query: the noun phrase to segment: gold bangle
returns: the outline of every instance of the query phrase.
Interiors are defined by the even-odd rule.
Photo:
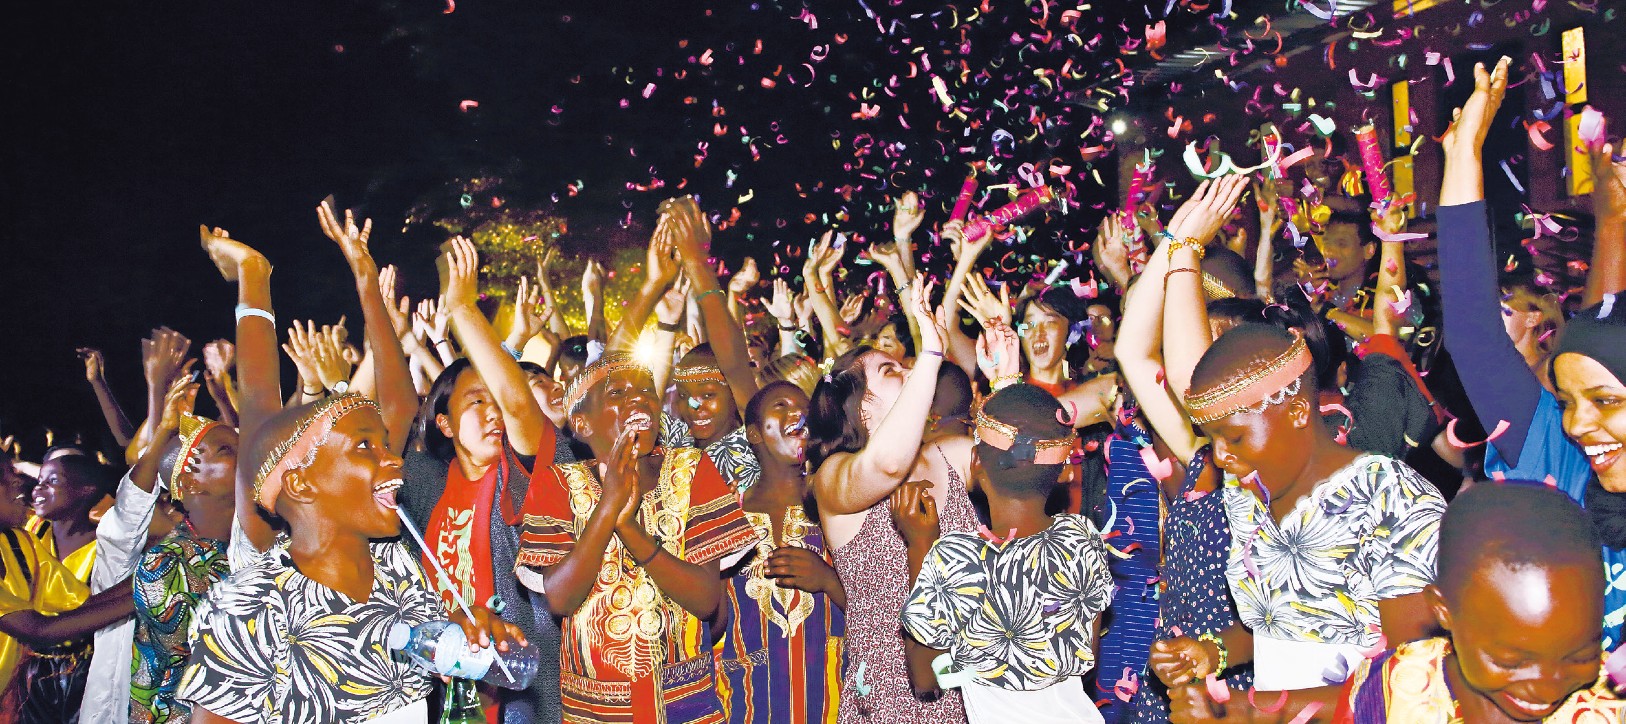
[[[1203,633],[1196,638],[1200,642],[1208,642],[1214,644],[1219,656],[1214,673],[1217,676],[1228,668],[1228,650],[1223,640],[1217,635],[1213,633]]]
[[[1021,381],[1024,377],[1019,373],[1016,373],[1008,375],[1000,376],[991,381],[990,385],[992,390],[996,391],[1017,383]]]

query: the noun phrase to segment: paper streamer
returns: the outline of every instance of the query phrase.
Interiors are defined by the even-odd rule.
[[[1446,430],[1447,440],[1449,444],[1458,449],[1468,449],[1489,443],[1505,433],[1512,426],[1508,420],[1500,420],[1491,434],[1484,440],[1472,443],[1465,442],[1458,437],[1455,430],[1458,420],[1454,418],[1447,423]]]
[[[1230,155],[1222,152],[1218,153],[1220,160],[1213,171],[1205,171],[1197,150],[1195,141],[1188,143],[1182,157],[1192,175],[1200,179],[1213,179],[1230,173],[1239,174],[1248,174],[1276,166],[1280,157],[1280,140],[1278,135],[1277,142],[1261,164],[1244,168],[1236,166]]]
[[[1205,676],[1204,681],[1206,689],[1210,699],[1219,704],[1227,704],[1231,699],[1231,690],[1226,684],[1218,680],[1216,674],[1211,673]]]

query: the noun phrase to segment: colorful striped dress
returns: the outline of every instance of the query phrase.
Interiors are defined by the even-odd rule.
[[[1120,680],[1136,681],[1145,669],[1160,613],[1156,585],[1159,576],[1162,493],[1157,478],[1151,473],[1140,451],[1151,443],[1145,432],[1131,424],[1121,424],[1115,436],[1107,441],[1108,495],[1112,519],[1103,536],[1111,550],[1108,560],[1115,586],[1113,597],[1101,636],[1095,695],[1106,701],[1100,711],[1107,722],[1128,721],[1130,689],[1118,690]]]
[[[763,575],[763,564],[777,547],[805,548],[828,559],[822,532],[799,505],[787,508],[779,536],[774,535],[770,514],[746,511],[745,515],[760,536],[753,555],[728,581],[724,603],[730,620],[718,648],[718,695],[731,724],[835,724],[840,701],[845,614],[822,593],[811,593],[779,585]]]

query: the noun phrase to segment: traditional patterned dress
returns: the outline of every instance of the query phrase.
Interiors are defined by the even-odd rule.
[[[937,702],[925,703],[915,699],[910,686],[900,620],[902,609],[914,582],[909,579],[907,546],[893,524],[886,499],[866,510],[858,533],[845,544],[831,552],[848,596],[846,649],[848,658],[841,697],[840,723],[875,722],[881,724],[951,724],[966,719],[960,693],[949,689]],[[950,465],[945,502],[939,506],[940,529],[944,533],[976,531],[977,517],[962,480]]]
[[[0,531],[0,617],[18,611],[33,610],[43,614],[52,615],[75,609],[89,597],[89,589],[80,575],[54,556],[54,540],[48,535],[48,528],[35,524],[27,527]],[[14,721],[21,703],[25,681],[19,674],[26,654],[24,644],[0,632],[0,721]]]
[[[1163,562],[1159,587],[1160,614],[1156,634],[1158,640],[1209,633],[1218,634],[1237,620],[1231,605],[1225,570],[1231,543],[1230,531],[1225,514],[1223,494],[1195,495],[1195,484],[1210,461],[1210,448],[1204,447],[1191,459],[1179,497],[1169,503],[1163,529]],[[1129,721],[1138,724],[1161,724],[1169,720],[1170,711],[1167,688],[1149,670],[1143,670],[1138,679],[1139,687],[1131,701]],[[1253,685],[1252,665],[1233,666],[1223,680],[1232,688],[1244,690]]]
[[[727,482],[738,492],[742,492],[755,484],[760,479],[761,471],[760,463],[747,438],[743,424],[705,446],[704,450]],[[695,441],[688,425],[677,416],[663,414],[661,439],[663,446],[670,448],[695,446]]]
[[[358,602],[300,574],[285,548],[274,548],[267,556],[240,569],[213,590],[195,614],[197,640],[175,699],[242,724],[360,722],[385,716],[426,718],[430,676],[413,664],[393,656],[384,643],[389,630],[397,623],[413,626],[444,618],[439,597],[429,586],[418,559],[397,542],[379,542],[371,546],[375,578],[368,599]]]
[[[1452,651],[1450,639],[1441,637],[1406,643],[1360,664],[1344,685],[1333,720],[1334,724],[1381,724],[1385,722],[1405,722],[1409,724],[1461,724],[1462,715],[1445,674],[1446,659]],[[1626,720],[1626,702],[1614,695],[1607,673],[1601,672],[1596,685],[1572,694],[1555,712],[1542,720],[1554,724],[1612,724]]]
[[[197,537],[188,525],[182,525],[144,553],[134,574],[135,622],[129,712],[129,721],[138,724],[190,720],[190,706],[176,701],[175,695],[191,649],[188,635],[195,609],[212,586],[230,575],[226,541]]]
[[[1080,678],[1094,668],[1093,626],[1110,601],[1113,584],[1101,535],[1084,516],[1061,514],[1045,531],[999,544],[972,533],[944,533],[928,554],[901,617],[905,628],[919,643],[949,653],[954,671],[969,675],[961,689],[969,722],[1022,722],[1029,724],[1103,721]]]
[[[1419,592],[1433,580],[1439,524],[1446,503],[1435,487],[1402,462],[1381,455],[1365,454],[1318,484],[1277,525],[1265,503],[1249,488],[1229,479],[1223,492],[1232,541],[1226,574],[1241,622],[1254,632],[1256,686],[1262,690],[1302,689],[1341,683],[1362,659],[1361,652],[1378,644],[1382,632],[1377,602]]]
[[[610,538],[596,584],[582,605],[563,622],[561,693],[565,722],[624,722],[660,724],[714,723],[723,721],[714,683],[713,647],[709,628],[659,589],[652,576],[628,555],[618,537]],[[705,454],[693,447],[666,450],[656,487],[641,498],[642,523],[671,555],[694,564],[705,564],[751,544],[757,535],[747,521],[736,497]],[[537,474],[526,504],[518,565],[539,568],[554,565],[571,550],[601,497],[601,484],[590,462],[553,467],[552,474]]]
[[[719,648],[718,693],[731,724],[834,724],[840,702],[845,614],[822,593],[810,593],[782,586],[764,575],[763,566],[768,556],[778,547],[799,547],[827,556],[821,529],[808,519],[801,505],[787,508],[779,537],[774,535],[770,514],[746,511],[745,515],[759,536],[754,555],[729,581],[725,602],[731,619]]]
[[[34,649],[20,667],[18,677],[23,690],[20,721],[56,724],[72,724],[77,721],[92,652],[92,637]],[[50,523],[37,517],[31,517],[24,528],[34,539],[41,560],[58,561],[72,581],[60,577],[59,584],[76,589],[83,587],[85,597],[89,596],[88,584],[98,548],[93,540],[63,557],[58,554]],[[48,597],[57,595],[44,592]]]

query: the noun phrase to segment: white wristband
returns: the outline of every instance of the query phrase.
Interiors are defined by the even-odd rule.
[[[276,323],[275,315],[266,310],[248,306],[244,304],[239,304],[236,308],[236,320],[239,324],[247,317],[260,317],[270,322],[274,327]]]

